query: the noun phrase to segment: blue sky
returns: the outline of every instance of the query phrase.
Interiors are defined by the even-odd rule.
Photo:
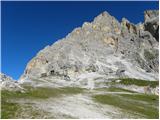
[[[87,21],[91,22],[97,15],[104,11],[108,11],[111,15],[116,17],[121,22],[122,17],[126,17],[130,22],[137,23],[144,20],[143,11],[149,9],[158,9],[158,2],[34,2],[2,2],[1,11],[1,27],[2,33],[1,31],[2,57],[2,72],[14,78],[14,79],[18,79],[23,72],[26,66],[30,59],[34,57],[39,50],[43,49],[46,45],[50,45],[59,39],[64,37],[76,27],[82,26],[83,22]]]

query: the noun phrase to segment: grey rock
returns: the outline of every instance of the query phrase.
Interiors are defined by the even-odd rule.
[[[106,79],[121,77],[125,76],[135,78],[150,80],[158,80],[159,65],[158,54],[159,47],[158,46],[159,43],[157,39],[157,25],[159,28],[159,24],[157,21],[158,16],[157,11],[145,11],[145,19],[144,23],[140,23],[136,25],[132,23],[130,23],[127,19],[123,18],[121,23],[108,13],[104,12],[99,15],[91,22],[86,22],[80,27],[75,29],[64,38],[58,41],[52,45],[46,47],[42,50],[28,63],[24,72],[19,81],[23,83],[29,80],[32,81],[33,78],[39,79],[41,77],[49,78],[49,76],[53,76],[55,78],[50,80],[53,81],[59,79],[76,83],[78,80],[79,76],[86,75],[86,80],[89,73],[94,73],[98,75],[104,75]]]
[[[25,92],[24,91],[24,89],[20,86],[16,80],[12,80],[14,79],[2,73],[0,73],[0,86],[1,90],[17,91]]]
[[[125,70],[123,69],[119,69],[116,71],[116,75],[121,78],[124,77],[125,77]]]
[[[144,23],[145,27],[145,30],[150,32],[156,39],[158,42],[159,40],[159,11],[157,10],[149,10],[144,12],[145,16],[145,25]]]

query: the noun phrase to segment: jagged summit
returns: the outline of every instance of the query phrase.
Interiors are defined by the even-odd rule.
[[[42,50],[28,63],[23,75],[21,76],[20,81],[22,83],[29,82],[35,84],[34,82],[44,85],[44,82],[49,81],[48,83],[52,86],[57,85],[66,86],[70,85],[89,86],[95,87],[99,83],[107,81],[112,78],[127,77],[149,80],[158,80],[158,68],[159,64],[158,57],[158,42],[157,35],[159,31],[157,29],[159,26],[158,20],[155,29],[153,22],[154,21],[141,23],[137,25],[132,24],[126,19],[122,19],[122,23],[117,20],[107,12],[104,12],[94,18],[93,22],[86,22],[80,27],[75,29],[64,38],[58,41],[52,45],[46,47]],[[148,16],[152,16],[152,12],[145,12]],[[155,11],[153,16],[159,15]],[[88,83],[89,80],[92,84],[92,85]]]
[[[109,22],[113,20],[116,20],[117,21],[115,18],[106,11],[105,11],[101,13],[96,17],[94,18],[93,22],[98,22],[99,23],[104,22]],[[108,20],[109,21],[107,21],[107,20]]]
[[[145,22],[149,21],[148,22],[155,19],[159,19],[158,15],[159,17],[159,11],[155,10],[146,10],[148,11],[144,11],[144,18]]]

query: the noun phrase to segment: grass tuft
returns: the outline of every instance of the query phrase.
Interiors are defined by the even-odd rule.
[[[114,87],[111,87],[107,88],[97,88],[96,90],[100,91],[104,91],[115,92],[123,92],[136,93],[136,92],[129,90],[121,88]]]
[[[159,85],[159,81],[151,81],[138,79],[130,78],[119,78],[119,80],[122,80],[117,84],[131,85],[144,86],[150,86],[150,87],[154,88]],[[116,80],[114,80],[113,79],[112,84],[115,83]]]
[[[15,103],[7,102],[3,100],[1,102],[1,118],[4,119],[9,119],[10,117],[10,119],[14,117],[15,116],[17,112],[20,107],[19,104]]]

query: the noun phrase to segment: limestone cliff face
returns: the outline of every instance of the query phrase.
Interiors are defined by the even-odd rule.
[[[70,81],[74,82],[87,79],[90,77],[90,79],[95,79],[101,76],[106,80],[110,78],[124,77],[128,77],[152,80],[158,80],[158,70],[159,64],[158,55],[159,51],[158,42],[159,22],[158,24],[159,15],[158,11],[145,11],[145,22],[135,25],[131,23],[124,17],[120,23],[118,20],[105,11],[98,16],[90,23],[86,22],[80,27],[75,29],[64,38],[58,41],[52,45],[46,47],[42,50],[28,63],[23,75],[21,76],[20,80],[23,84],[23,82],[32,81],[36,79],[47,78],[52,79],[53,81],[58,79],[66,81]]]

